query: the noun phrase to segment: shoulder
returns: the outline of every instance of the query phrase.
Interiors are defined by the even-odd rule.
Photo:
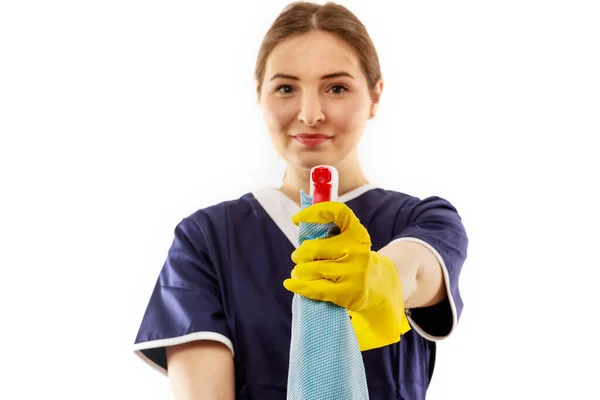
[[[194,238],[194,239],[203,238],[207,241],[207,236],[213,237],[223,232],[227,224],[235,223],[246,220],[249,215],[252,215],[253,203],[253,199],[251,193],[246,193],[235,199],[227,199],[222,201],[205,207],[199,208],[188,214],[183,216],[176,225],[175,231]]]
[[[370,205],[372,207],[383,207],[400,212],[409,212],[420,207],[449,207],[454,208],[452,204],[445,198],[436,195],[432,195],[421,197],[396,190],[377,187],[367,192],[364,198],[363,203]]]
[[[184,220],[189,220],[199,225],[204,225],[207,223],[222,220],[237,215],[242,215],[250,211],[253,206],[251,193],[246,193],[235,199],[228,199],[196,210],[185,217]]]
[[[457,212],[456,208],[448,198],[437,195],[417,196],[394,190],[386,189],[378,189],[381,198],[395,205],[398,211],[404,211],[402,212],[426,209],[437,208],[447,209],[452,211]]]
[[[377,187],[367,193],[367,196],[363,196],[358,206],[365,209],[365,212],[375,214],[384,215],[386,219],[390,219],[402,226],[417,222],[431,219],[453,221],[458,224],[462,219],[457,209],[449,199],[438,195],[431,195],[420,197],[413,194],[408,194],[401,191]]]
[[[409,206],[416,203],[421,200],[416,196],[400,191],[378,187],[368,192],[371,201],[375,200],[381,203],[392,203],[399,207],[404,206]]]

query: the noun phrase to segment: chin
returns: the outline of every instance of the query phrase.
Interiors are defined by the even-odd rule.
[[[304,169],[309,170],[318,165],[327,165],[336,166],[337,162],[336,158],[329,154],[324,154],[314,153],[312,154],[306,154],[296,155],[294,158],[294,164],[298,167]]]

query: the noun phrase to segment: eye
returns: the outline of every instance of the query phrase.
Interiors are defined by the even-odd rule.
[[[283,94],[287,94],[291,93],[292,89],[293,88],[289,85],[281,85],[276,88],[276,92]],[[283,92],[281,89],[289,89],[289,91],[284,90]]]
[[[330,90],[337,88],[338,90],[339,91],[334,91],[334,94],[339,95],[348,90],[345,86],[339,85],[335,85],[331,87]]]

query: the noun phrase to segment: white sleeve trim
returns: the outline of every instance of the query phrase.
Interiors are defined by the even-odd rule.
[[[452,325],[448,334],[444,336],[433,336],[424,331],[411,317],[411,309],[406,310],[408,320],[410,324],[417,333],[424,338],[430,341],[440,341],[449,337],[454,330],[457,324],[457,313],[455,301],[451,292],[449,272],[442,257],[436,249],[428,243],[418,238],[407,237],[403,237],[394,240],[389,244],[401,241],[410,241],[420,243],[426,247],[435,255],[441,266],[442,270],[447,294],[452,314]]]
[[[151,349],[170,346],[186,343],[198,340],[211,340],[223,343],[231,350],[233,357],[234,353],[233,345],[229,338],[219,333],[206,331],[204,332],[197,332],[177,337],[150,341],[137,343],[133,347],[134,353],[138,356],[151,367],[166,376],[168,376],[167,370],[150,360],[142,351],[143,350]]]

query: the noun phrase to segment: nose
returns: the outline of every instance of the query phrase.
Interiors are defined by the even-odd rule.
[[[298,119],[307,125],[312,126],[316,125],[316,124],[325,120],[325,114],[324,114],[320,98],[318,93],[303,93],[301,107],[298,117]]]

